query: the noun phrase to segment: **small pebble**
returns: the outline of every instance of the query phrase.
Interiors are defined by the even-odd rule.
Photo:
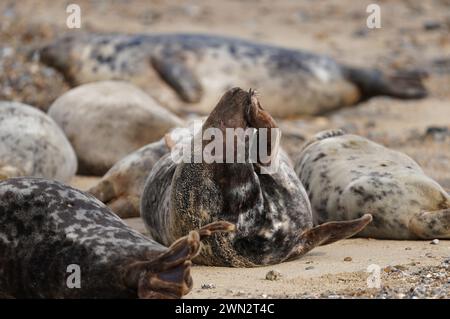
[[[314,266],[309,266],[305,268],[305,270],[309,270],[314,269]]]
[[[281,273],[275,270],[271,270],[265,275],[266,280],[275,281],[281,279],[282,275]]]
[[[215,284],[211,283],[205,283],[201,285],[201,288],[204,289],[212,289],[216,288]]]
[[[352,257],[346,257],[345,256],[344,261],[349,262],[350,262],[352,261]]]
[[[437,245],[439,244],[439,239],[435,239],[431,241],[430,244]]]

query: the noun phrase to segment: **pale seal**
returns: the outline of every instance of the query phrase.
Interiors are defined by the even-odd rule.
[[[191,231],[167,248],[125,225],[122,220],[95,198],[58,182],[35,178],[14,178],[0,182],[0,294],[17,298],[180,298],[192,289],[192,279],[190,275],[191,260],[200,250],[200,239],[211,234],[212,232],[232,229],[232,225],[224,222],[219,222],[205,227],[197,231]],[[75,287],[67,285],[72,270],[68,266],[79,267],[79,286]]]
[[[181,140],[191,137],[189,129],[175,128],[159,141],[149,144],[128,155],[119,161],[93,186],[87,191],[101,201],[106,204],[119,216],[122,218],[140,217],[140,205],[141,197],[147,178],[156,162],[164,155],[168,153],[175,143],[181,143]]]
[[[160,106],[142,90],[129,83],[117,81],[104,81],[80,86],[65,93],[54,102],[49,109],[48,113],[61,127],[71,142],[78,157],[79,165],[79,172],[83,174],[102,175],[118,161],[128,154],[149,143],[156,141],[172,128],[183,125],[183,121],[175,115]]]
[[[263,92],[270,113],[277,117],[322,113],[344,106],[354,104],[363,99],[378,95],[385,95],[406,99],[426,96],[426,91],[421,82],[421,75],[417,73],[399,72],[398,74],[386,75],[377,70],[348,67],[340,64],[328,57],[298,50],[284,48],[236,38],[197,34],[152,34],[138,35],[116,34],[74,34],[65,36],[42,49],[40,53],[43,62],[58,69],[73,86],[98,80],[120,79],[130,81],[142,88],[150,95],[169,109],[179,112],[186,110],[208,114],[216,103],[217,96],[234,86],[254,87]]]
[[[77,159],[73,149],[63,132],[51,118],[41,111],[31,106],[15,102],[0,102],[0,179],[21,176],[29,176],[42,177],[67,182],[75,175],[77,168]]]
[[[195,261],[206,265],[245,267],[278,263],[301,256],[318,245],[330,243],[353,235],[362,229],[371,219],[369,214],[356,220],[343,222],[331,222],[313,228],[311,208],[306,192],[289,164],[281,157],[278,169],[270,174],[263,174],[259,157],[257,163],[245,162],[222,163],[201,161],[197,163],[181,162],[177,163],[172,160],[171,154],[167,154],[156,163],[146,183],[141,202],[141,215],[152,237],[164,244],[169,244],[187,230],[218,220],[223,220],[236,224],[236,233],[230,235],[218,234],[205,241],[206,248]],[[224,135],[227,128],[256,128],[259,135],[261,128],[275,128],[276,124],[268,112],[264,111],[253,92],[246,92],[238,88],[233,88],[224,95],[203,125],[200,134],[211,128],[218,128]],[[270,140],[267,145],[271,158],[275,160],[277,145]],[[193,157],[198,156],[197,152],[203,150],[194,147]],[[240,154],[234,153],[235,159]]]
[[[310,198],[315,224],[333,220],[349,220],[370,212],[374,221],[356,236],[391,239],[419,239],[450,238],[450,196],[440,185],[425,174],[416,162],[405,154],[387,148],[363,137],[347,134],[338,130],[319,133],[316,137],[307,142],[297,159],[295,169]]]

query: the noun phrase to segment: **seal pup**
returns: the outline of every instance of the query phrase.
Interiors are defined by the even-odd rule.
[[[190,231],[167,248],[127,226],[123,221],[103,204],[91,196],[58,182],[35,178],[14,178],[0,182],[0,294],[20,298],[180,298],[192,289],[192,279],[190,275],[191,260],[200,250],[200,240],[216,231],[231,231],[234,225],[224,222],[219,222],[205,226],[197,231]],[[67,284],[70,274],[68,266],[78,266],[79,286],[75,288]]]
[[[58,123],[70,140],[78,157],[80,173],[90,175],[102,175],[118,161],[128,154],[149,143],[159,140],[171,128],[183,125],[183,121],[175,115],[160,106],[142,90],[129,83],[117,81],[103,81],[79,86],[65,93],[54,102],[49,109],[48,114]]]
[[[130,81],[143,89],[163,105],[176,112],[191,111],[208,114],[216,102],[217,96],[234,86],[255,87],[265,94],[269,113],[276,117],[319,114],[345,106],[355,104],[359,101],[378,95],[385,95],[405,99],[421,98],[427,94],[421,82],[421,75],[417,72],[400,72],[396,74],[386,75],[377,70],[350,67],[339,64],[331,58],[307,52],[279,47],[236,38],[197,34],[150,34],[140,35],[118,34],[93,34],[69,34],[42,48],[40,54],[42,61],[60,71],[72,86],[100,80],[119,79]]]
[[[331,220],[346,220],[357,218],[363,214],[370,213],[374,221],[356,236],[386,239],[419,239],[450,238],[450,196],[439,184],[426,175],[416,162],[407,155],[387,148],[360,136],[347,134],[340,130],[322,132],[306,143],[296,161],[295,170],[306,189],[311,202],[315,225]]]
[[[15,102],[0,101],[0,180],[13,177],[24,176],[31,176],[48,178],[66,182],[70,180],[75,174],[77,169],[77,159],[74,151],[72,147],[64,134],[58,126],[51,118],[41,111],[31,106]]]
[[[173,161],[171,154],[166,154],[155,165],[147,180],[141,200],[141,215],[150,233],[155,240],[166,245],[171,243],[187,229],[219,220],[223,220],[236,224],[236,232],[231,235],[218,234],[205,241],[206,247],[195,261],[202,264],[220,266],[247,267],[278,263],[301,256],[318,245],[331,243],[338,240],[349,237],[361,230],[371,221],[371,216],[367,215],[355,220],[343,222],[332,222],[313,227],[311,209],[307,195],[291,166],[280,156],[278,169],[274,172],[266,173],[261,169],[271,163],[259,158],[256,163],[250,162],[248,156],[244,162],[236,162],[238,155],[235,151],[232,163],[218,161],[210,163],[204,160],[197,162]],[[264,111],[253,91],[247,92],[235,87],[225,93],[203,125],[200,134],[204,134],[209,128],[219,129],[224,135],[228,128],[240,129],[253,128],[260,134],[262,128],[276,128],[276,124],[268,112]],[[279,140],[270,138],[266,145],[270,161],[276,161]],[[203,142],[200,148],[194,146],[192,155],[193,159],[206,147]],[[237,139],[232,136],[235,144]]]

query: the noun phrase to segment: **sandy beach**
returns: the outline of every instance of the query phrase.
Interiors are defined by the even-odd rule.
[[[429,73],[425,83],[430,93],[426,99],[415,101],[402,101],[384,97],[374,98],[355,106],[318,117],[298,118],[280,121],[283,132],[283,144],[292,157],[307,138],[321,130],[329,128],[343,128],[408,154],[421,165],[426,173],[435,179],[449,192],[450,185],[450,0],[376,1],[381,7],[382,29],[367,29],[366,24],[366,7],[371,1],[336,0],[332,1],[256,1],[131,1],[93,1],[77,0],[83,10],[83,31],[132,32],[199,32],[235,36],[329,55],[344,63],[350,63],[356,66],[377,67],[387,72],[406,69]],[[193,267],[194,289],[185,298],[336,298],[349,297],[378,298],[450,298],[450,242],[444,239],[434,243],[430,241],[401,241],[366,239],[348,239],[326,246],[318,247],[298,260],[273,266],[248,269],[197,266]],[[0,7],[3,17],[0,21],[0,42],[2,69],[0,81],[8,84],[0,87],[0,99],[21,101],[35,105],[45,110],[55,98],[69,89],[63,78],[34,61],[27,62],[25,58],[31,48],[50,41],[67,30],[65,26],[65,3],[46,0],[2,1]],[[370,265],[380,270],[381,284],[379,288],[370,288],[367,284]],[[71,184],[85,191],[100,178],[79,176]],[[140,218],[125,220],[129,225],[145,234],[145,228]],[[279,280],[267,280],[266,275],[272,269],[282,274]],[[4,53],[6,47],[18,54],[14,63]],[[260,93],[260,100],[264,103],[264,92]]]

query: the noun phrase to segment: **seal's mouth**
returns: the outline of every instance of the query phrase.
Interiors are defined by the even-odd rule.
[[[249,89],[248,93],[250,101],[250,104],[246,107],[246,111],[245,113],[247,121],[250,127],[259,128],[276,128],[278,127],[274,120],[267,111],[264,110],[257,97],[257,93],[254,89]]]
[[[278,154],[281,135],[281,133],[275,121],[267,111],[265,111],[258,99],[256,91],[252,89],[248,91],[250,102],[246,109],[246,120],[250,127],[257,129],[256,134],[257,134],[258,150],[257,152],[258,156],[258,162],[259,167],[268,167],[272,165]],[[266,152],[262,152],[261,149],[263,145],[260,143],[265,143]]]

